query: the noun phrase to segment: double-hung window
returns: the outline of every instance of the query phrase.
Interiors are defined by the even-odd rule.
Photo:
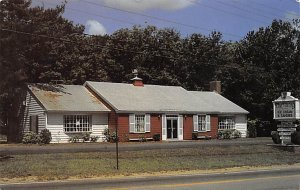
[[[90,115],[65,115],[64,118],[64,131],[67,132],[71,132],[69,133],[75,132],[73,133],[80,132],[92,132],[91,117]]]
[[[210,115],[194,115],[193,118],[194,127],[194,131],[203,132],[211,131]]]
[[[148,114],[130,114],[129,117],[129,129],[130,133],[143,133],[150,132],[150,115]]]
[[[144,133],[145,131],[145,115],[135,115],[135,127],[134,131],[137,133]]]
[[[219,121],[218,128],[220,130],[235,129],[235,122],[233,117],[219,117]]]

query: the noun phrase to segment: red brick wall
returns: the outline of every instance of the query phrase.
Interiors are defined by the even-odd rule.
[[[128,139],[135,139],[143,137],[148,138],[152,138],[154,134],[160,134],[161,136],[161,116],[157,114],[151,114],[150,126],[151,124],[150,132],[144,133],[129,133],[129,114],[118,114],[117,117],[118,130],[119,134],[119,138],[121,142],[128,141]]]
[[[211,131],[207,132],[198,132],[198,136],[211,136],[213,138],[217,138],[218,128],[218,116],[216,115],[211,115]]]
[[[190,140],[192,139],[193,125],[193,116],[191,115],[187,115],[185,116],[184,114],[183,119],[183,139],[186,140]]]

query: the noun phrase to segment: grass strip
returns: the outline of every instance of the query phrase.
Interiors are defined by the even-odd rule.
[[[120,169],[118,172],[115,168],[116,163],[115,154],[114,152],[70,153],[40,154],[14,155],[11,159],[0,162],[0,182],[4,182],[17,178],[21,180],[33,179],[33,181],[59,180],[73,178],[86,178],[121,175],[130,175],[138,173],[147,173],[173,171],[192,170],[206,170],[224,168],[248,166],[261,166],[282,165],[300,163],[300,156],[292,152],[283,151],[263,145],[246,145],[242,146],[216,147],[207,147],[191,148],[154,150],[134,151],[120,152]]]

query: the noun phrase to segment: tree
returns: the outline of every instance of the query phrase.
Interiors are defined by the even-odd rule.
[[[78,43],[82,42],[84,26],[74,26],[73,23],[63,18],[62,14],[64,11],[64,5],[60,5],[53,9],[45,9],[41,7],[30,7],[31,1],[21,0],[12,1],[6,0],[0,1],[0,25],[1,29],[0,42],[1,47],[0,56],[0,103],[4,116],[8,118],[9,136],[10,141],[16,140],[22,130],[19,129],[22,109],[21,103],[24,99],[24,92],[22,89],[26,83],[50,82],[55,79],[69,80],[75,77],[69,75],[68,67],[74,67],[77,63],[73,55],[73,60],[65,59],[63,64],[61,61],[64,54],[69,55],[75,48],[73,42]]]
[[[252,31],[248,33],[246,37],[237,44],[234,50],[234,55],[233,62],[239,65],[239,72],[226,69],[230,78],[224,78],[221,80],[225,82],[224,91],[224,95],[228,97],[240,105],[242,105],[251,113],[250,118],[257,118],[263,120],[272,120],[272,101],[280,96],[281,91],[292,91],[297,96],[295,93],[299,92],[300,86],[300,68],[299,49],[300,31],[293,27],[292,23],[274,20],[270,27],[261,28],[257,31]]]

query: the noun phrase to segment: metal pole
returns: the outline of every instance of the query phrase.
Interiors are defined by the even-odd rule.
[[[118,134],[118,129],[117,116],[116,119],[116,156],[117,166],[117,170],[119,170],[119,156],[118,143],[119,139]]]
[[[116,144],[116,154],[117,166],[117,170],[119,170],[119,156],[118,151],[119,153],[118,148],[118,140],[119,142],[118,136],[118,132],[116,132],[117,137]]]

